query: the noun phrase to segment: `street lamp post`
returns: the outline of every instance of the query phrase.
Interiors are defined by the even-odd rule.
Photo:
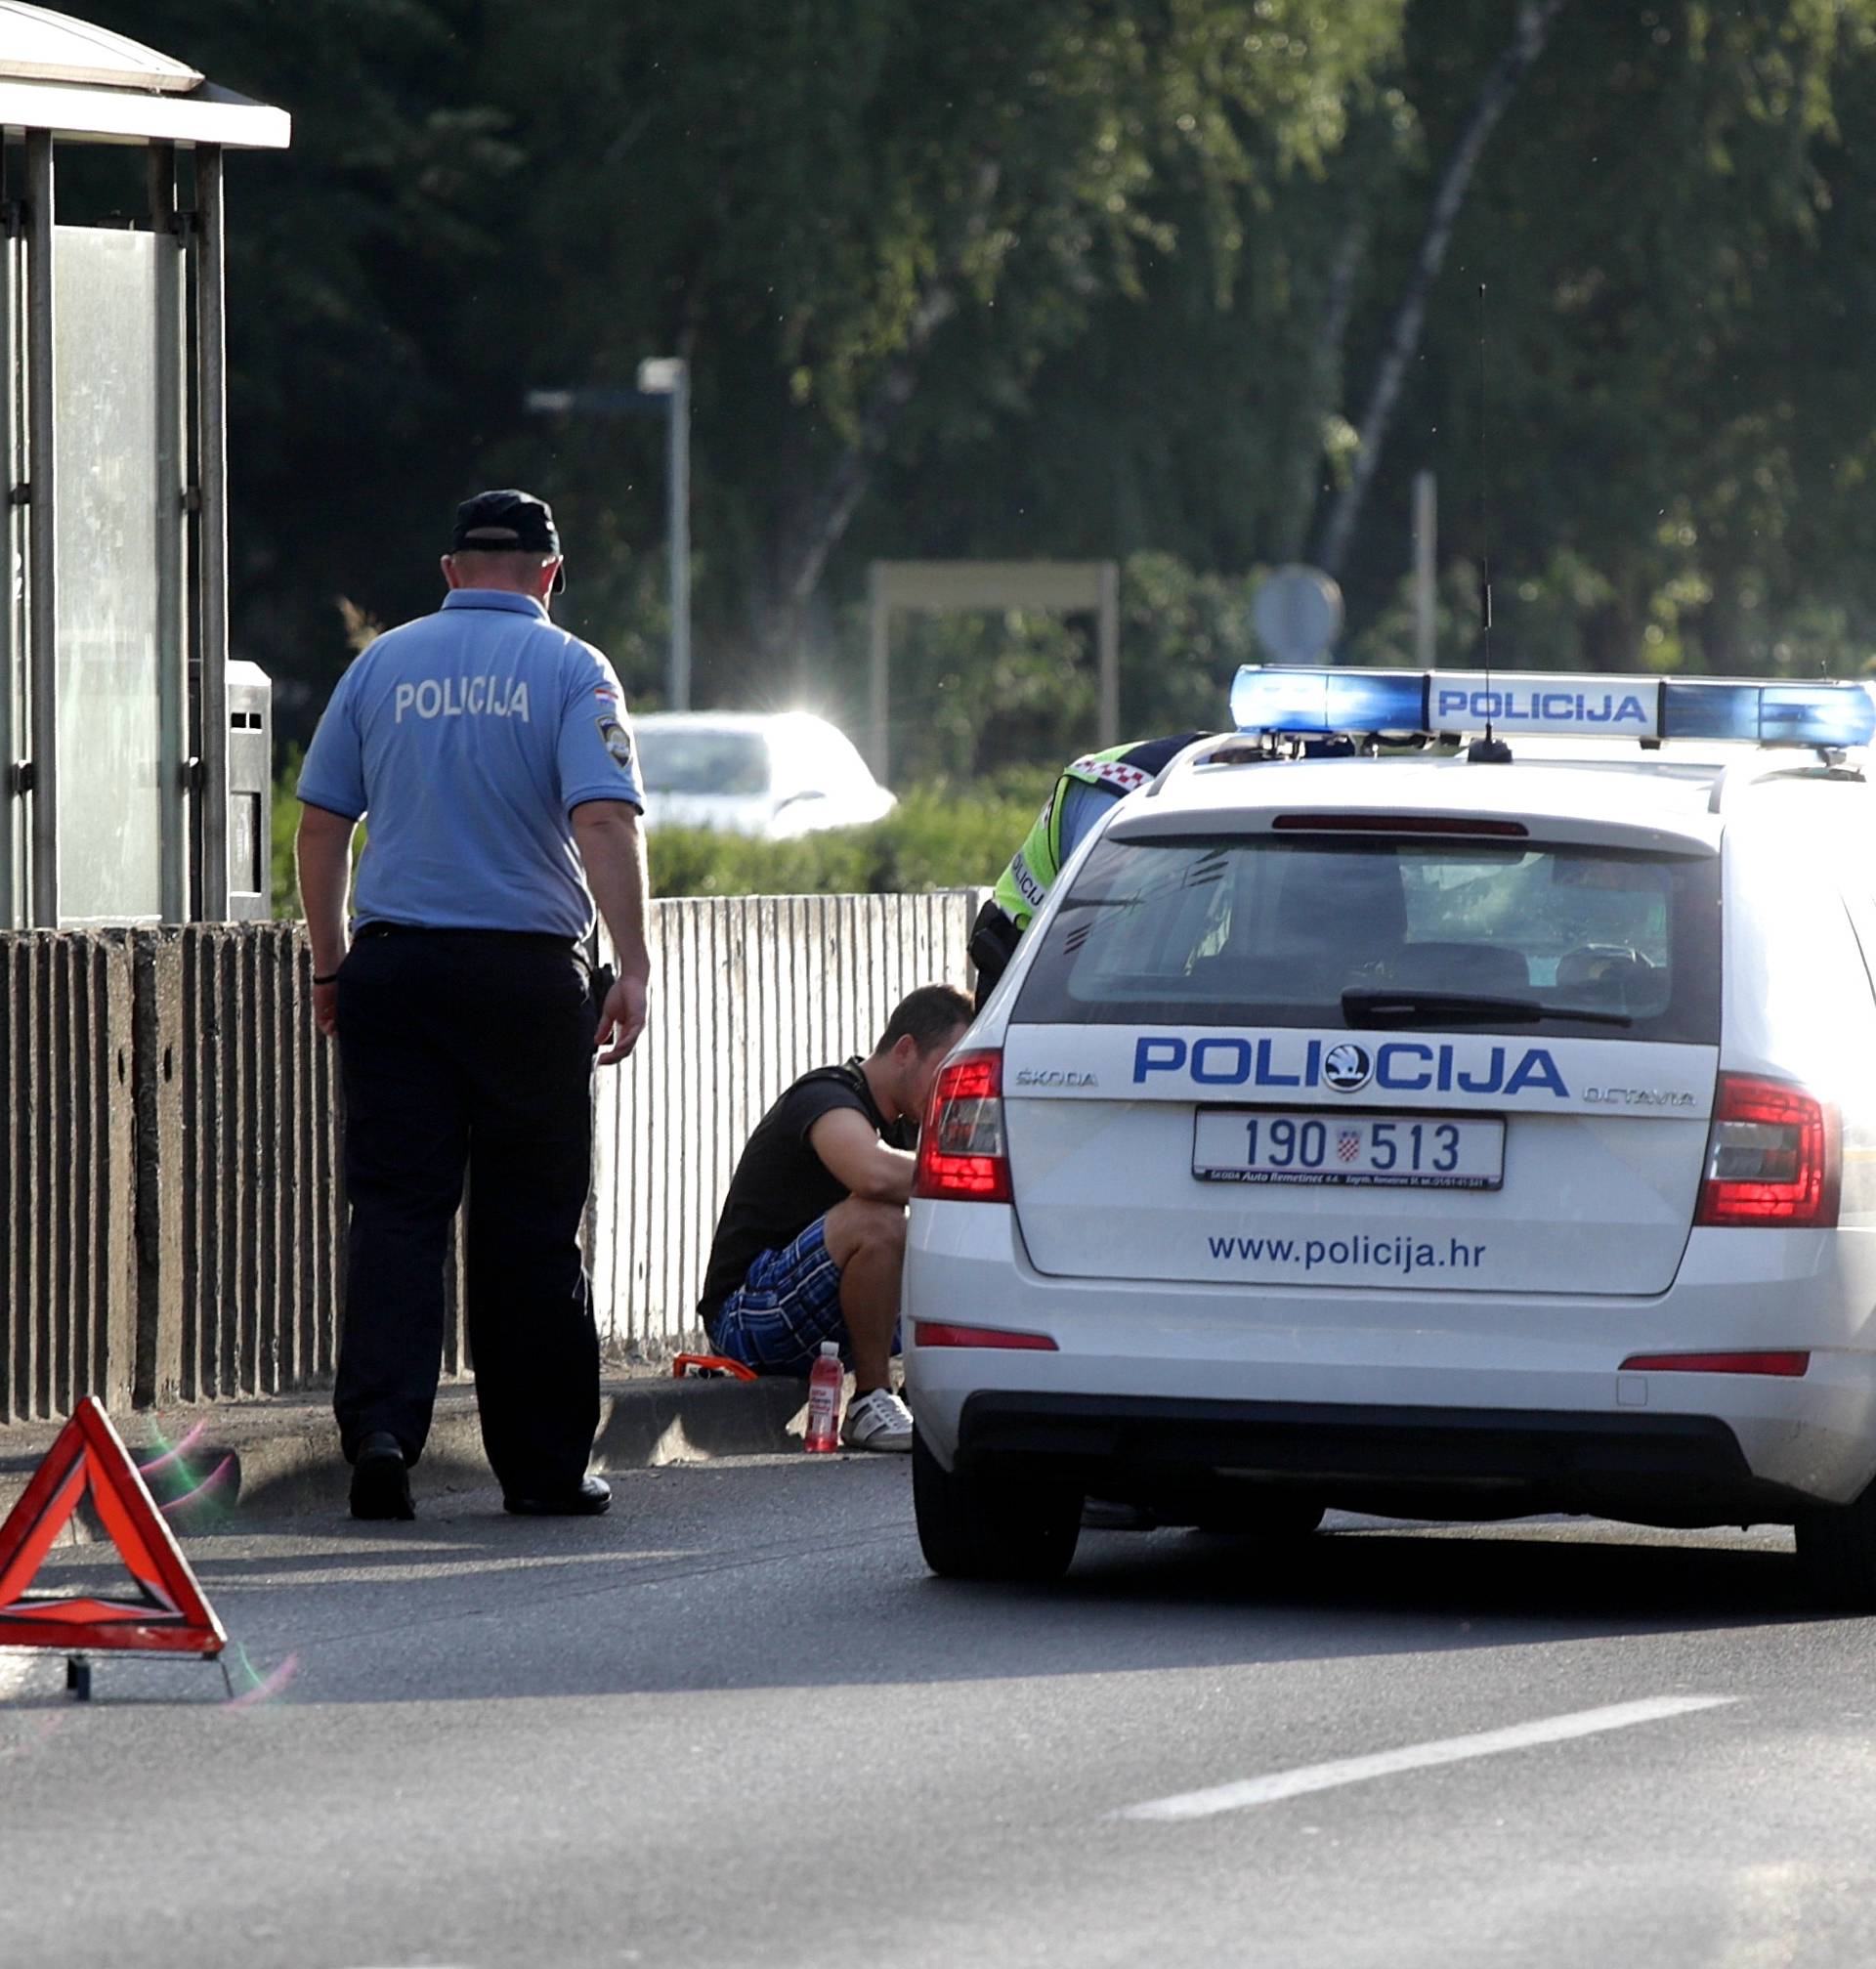
[[[683,359],[665,358],[642,361],[637,371],[638,389],[642,395],[665,397],[668,405],[667,487],[670,599],[670,635],[667,696],[671,709],[688,710],[691,691],[689,507],[689,441],[690,388],[688,363]]]
[[[605,415],[642,413],[661,402],[668,418],[667,474],[670,633],[667,673],[668,708],[682,710],[690,708],[691,677],[689,506],[689,442],[690,387],[688,364],[684,359],[662,358],[640,362],[635,391],[613,388],[530,389],[525,400],[529,411],[555,416],[582,412]]]

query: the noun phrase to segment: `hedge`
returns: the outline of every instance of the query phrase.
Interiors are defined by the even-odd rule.
[[[776,842],[696,829],[651,826],[647,836],[654,893],[658,896],[832,893],[908,893],[994,882],[1032,823],[1053,775],[1048,767],[1013,771],[966,787],[938,781],[907,791],[890,816],[869,827],[827,831]],[[276,785],[273,833],[275,911],[282,919],[299,916],[292,848],[299,811],[294,792],[297,759],[287,761]]]

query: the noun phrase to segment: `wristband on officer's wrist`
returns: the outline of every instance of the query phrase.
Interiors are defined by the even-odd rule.
[[[338,979],[339,974],[337,970],[323,975],[315,974],[312,981],[315,986],[323,986],[335,983]]]

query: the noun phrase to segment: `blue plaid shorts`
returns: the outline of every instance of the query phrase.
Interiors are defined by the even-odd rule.
[[[786,1247],[762,1253],[753,1261],[744,1281],[718,1310],[711,1334],[716,1351],[764,1373],[806,1376],[824,1341],[836,1340],[846,1353],[846,1333],[839,1306],[840,1271],[826,1249],[826,1219],[816,1219]]]

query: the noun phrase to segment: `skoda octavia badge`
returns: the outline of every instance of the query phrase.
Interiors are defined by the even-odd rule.
[[[1338,1092],[1352,1092],[1364,1087],[1372,1076],[1372,1063],[1366,1049],[1352,1043],[1343,1043],[1331,1048],[1323,1057],[1322,1076],[1327,1085]]]

